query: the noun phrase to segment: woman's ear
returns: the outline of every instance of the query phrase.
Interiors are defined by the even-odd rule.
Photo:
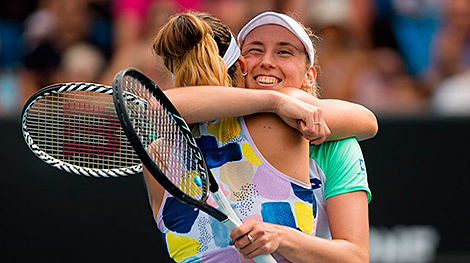
[[[240,55],[238,59],[239,65],[240,65],[240,69],[242,73],[247,73],[248,71],[247,67],[246,62],[243,56]]]
[[[247,68],[246,62],[243,56],[241,56],[238,58],[237,77],[236,86],[240,88],[245,88],[245,77],[242,75],[246,74],[248,69]]]
[[[305,78],[302,86],[306,89],[312,89],[314,86],[317,75],[315,67],[312,66],[308,68],[306,74],[305,73]]]

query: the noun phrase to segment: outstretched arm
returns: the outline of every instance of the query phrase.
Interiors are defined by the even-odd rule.
[[[195,123],[209,121],[227,117],[233,117],[244,116],[259,113],[275,113],[281,117],[289,126],[298,130],[303,134],[303,136],[310,140],[323,142],[329,134],[329,128],[325,125],[314,125],[318,122],[323,122],[320,109],[310,104],[289,96],[280,92],[268,90],[253,90],[233,87],[211,86],[196,86],[194,87],[185,87],[172,89],[165,91],[165,93],[185,120],[189,123]]]
[[[330,130],[331,130],[331,135],[327,137],[327,141],[331,141],[351,137],[356,137],[359,141],[369,139],[375,136],[378,131],[378,125],[376,117],[369,109],[361,105],[341,100],[327,99],[319,99],[304,91],[294,88],[285,88],[279,91],[290,96],[301,100],[315,106],[321,108],[322,115]]]
[[[299,89],[291,88],[283,88],[280,92],[265,90],[255,90],[239,88],[212,86],[200,86],[171,89],[165,92],[188,123],[204,122],[226,117],[244,116],[256,113],[268,112],[277,114],[291,127],[297,129],[308,139],[317,144],[322,143],[325,139],[331,141],[355,136],[359,141],[374,137],[378,130],[378,124],[375,115],[369,110],[361,105],[340,100],[327,100],[319,99]],[[305,115],[306,104],[310,104],[309,115]],[[312,121],[322,123],[322,125],[312,125]],[[294,99],[289,100],[286,96],[278,95],[282,93]],[[296,102],[300,105],[292,105]],[[297,115],[293,115],[295,110]],[[300,118],[298,114],[303,114]],[[332,131],[330,136],[330,128]]]
[[[368,109],[361,105],[341,100],[333,100],[331,99],[325,100],[319,99],[317,106],[321,108],[323,112],[323,116],[326,122],[332,131],[331,135],[326,139],[330,141],[352,137],[356,137],[358,141],[361,141],[372,138],[378,133],[378,123],[375,115]]]

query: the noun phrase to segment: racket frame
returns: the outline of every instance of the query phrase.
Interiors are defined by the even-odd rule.
[[[90,177],[105,178],[123,177],[137,174],[142,172],[142,165],[139,163],[126,167],[105,169],[101,168],[92,168],[80,166],[63,161],[53,156],[42,149],[38,145],[34,140],[31,135],[27,124],[28,114],[35,103],[45,97],[52,95],[70,91],[77,92],[94,92],[111,96],[113,91],[112,87],[110,86],[100,84],[83,82],[71,82],[67,83],[58,83],[47,86],[39,90],[28,99],[23,108],[21,115],[21,128],[23,137],[30,150],[40,159],[46,163],[54,167],[73,174]]]
[[[142,162],[143,166],[145,166],[153,177],[172,195],[176,198],[185,203],[200,209],[214,216],[217,220],[222,221],[228,217],[222,212],[202,201],[197,200],[186,194],[171,182],[154,162],[139,138],[131,123],[131,120],[126,108],[126,104],[121,87],[124,75],[130,75],[140,81],[153,96],[159,99],[162,104],[180,128],[184,128],[185,137],[189,142],[194,151],[198,152],[205,170],[210,174],[206,177],[210,182],[203,182],[203,184],[213,189],[215,180],[206,165],[204,158],[191,134],[187,124],[161,90],[141,72],[134,68],[128,68],[119,72],[115,77],[113,83],[113,97],[118,117],[121,122],[122,127],[129,141]],[[204,199],[208,198],[208,191],[207,193]],[[154,88],[149,89],[149,86]],[[218,188],[217,184],[214,185]]]

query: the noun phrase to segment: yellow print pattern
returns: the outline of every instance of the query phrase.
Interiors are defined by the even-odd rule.
[[[196,255],[201,244],[201,243],[194,239],[184,236],[180,235],[170,232],[166,233],[166,241],[168,248],[169,253],[171,258],[173,258],[176,262],[180,262],[187,258],[192,257]]]
[[[224,118],[226,119],[221,119],[219,123],[217,123],[211,124],[207,126],[207,130],[217,138],[220,142],[225,143],[226,143],[238,136],[241,132],[241,128],[237,118]]]

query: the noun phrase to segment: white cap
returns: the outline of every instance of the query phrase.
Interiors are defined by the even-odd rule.
[[[310,62],[310,66],[313,66],[314,62],[314,52],[313,45],[307,33],[301,25],[295,20],[289,16],[280,13],[268,11],[260,14],[249,21],[240,31],[237,39],[240,44],[243,42],[248,34],[257,27],[270,24],[279,25],[287,29],[296,35],[303,44],[307,53]]]

